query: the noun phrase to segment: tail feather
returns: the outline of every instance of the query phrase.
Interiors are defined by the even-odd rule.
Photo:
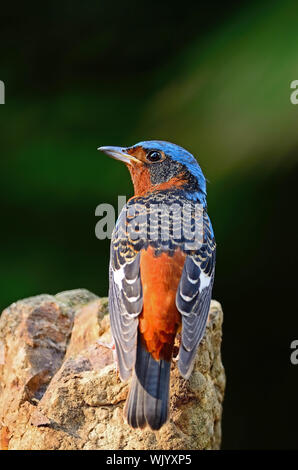
[[[127,420],[128,424],[134,428],[143,428],[147,424],[154,430],[158,430],[167,421],[168,417],[169,382],[170,378],[170,362],[163,360],[157,361],[153,359],[150,353],[146,351],[139,338],[138,343],[135,370],[133,376],[127,401],[125,406],[124,413]]]

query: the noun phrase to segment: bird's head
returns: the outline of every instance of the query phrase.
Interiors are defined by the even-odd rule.
[[[181,147],[175,144],[163,141],[142,141],[130,147],[100,147],[99,150],[118,160],[123,161],[127,166],[130,172],[134,186],[135,195],[144,195],[153,191],[179,188],[185,191],[193,198],[205,203],[206,191],[206,180],[200,167],[193,155]]]

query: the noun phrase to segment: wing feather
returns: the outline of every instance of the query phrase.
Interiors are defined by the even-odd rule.
[[[183,241],[176,239],[174,231],[170,233],[170,239],[164,241],[159,239],[148,241],[145,221],[148,214],[152,214],[160,202],[167,201],[167,203],[181,201],[176,195],[156,193],[153,199],[133,198],[122,211],[113,232],[111,243],[109,304],[112,335],[115,341],[120,376],[122,380],[128,379],[134,366],[136,357],[138,326],[138,319],[143,307],[143,297],[140,273],[140,252],[150,244],[155,248],[156,257],[165,251],[171,256],[179,247],[187,254],[176,297],[176,305],[182,316],[182,339],[179,354],[178,366],[183,377],[188,378],[192,370],[197,348],[204,334],[209,311],[214,277],[215,261],[215,242],[211,223],[206,211],[199,213],[197,217],[203,217],[203,242],[200,248],[195,250],[188,249],[187,238]],[[138,239],[130,238],[129,225],[133,221],[137,211],[140,235]],[[193,222],[197,222],[193,217],[187,227],[191,235]],[[158,227],[163,226],[162,215],[158,220]],[[127,206],[133,210],[127,215]],[[176,218],[172,216],[173,222]]]
[[[130,239],[126,229],[126,206],[122,211],[116,225],[112,236],[111,245],[109,277],[109,306],[111,329],[115,344],[120,377],[123,380],[127,380],[130,376],[135,362],[136,354],[138,323],[138,315],[142,312],[143,302],[142,287],[140,275],[140,250],[143,244],[138,241],[138,250],[136,247],[136,242]]]
[[[207,322],[212,292],[214,278],[215,262],[215,252],[216,246],[210,220],[205,212],[204,219],[204,241],[202,247],[196,252],[188,255],[185,262],[176,297],[176,304],[178,309],[182,315],[182,331],[178,365],[181,375],[187,379],[190,375],[192,371],[196,353],[198,346],[204,335]]]

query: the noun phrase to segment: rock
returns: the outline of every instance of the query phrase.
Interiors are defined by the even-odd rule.
[[[219,302],[212,301],[205,337],[199,347],[193,372],[188,382],[181,378],[174,360],[171,368],[170,421],[156,433],[147,428],[143,430],[133,430],[123,421],[122,410],[128,393],[128,384],[121,382],[117,374],[112,350],[99,344],[98,340],[107,344],[111,342],[107,299],[101,299],[88,291],[80,289],[61,293],[55,296],[43,295],[19,301],[13,304],[3,312],[0,318],[0,445],[2,449],[61,449],[108,449],[113,450],[152,449],[219,449],[221,440],[221,422],[222,406],[225,384],[225,376],[220,353],[223,314]]]

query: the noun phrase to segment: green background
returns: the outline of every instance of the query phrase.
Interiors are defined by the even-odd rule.
[[[208,203],[218,245],[217,270],[213,297],[222,303],[225,313],[223,355],[227,376],[227,385],[223,423],[223,448],[298,448],[297,411],[298,366],[290,364],[290,342],[298,337],[296,290],[296,203],[298,134],[298,107],[290,102],[290,83],[298,78],[298,6],[294,1],[229,4],[166,1],[159,3],[89,1],[85,3],[61,0],[48,3],[5,4],[1,7],[0,44],[0,78],[6,84],[6,104],[0,106],[1,190],[0,304],[2,309],[17,299],[45,292],[54,293],[83,286],[101,296],[107,295],[108,283],[109,240],[100,241],[95,238],[95,207],[102,202],[116,205],[118,195],[132,196],[132,187],[126,167],[96,151],[99,145],[131,145],[141,140],[158,139],[172,141],[185,147],[196,156],[208,180]]]

